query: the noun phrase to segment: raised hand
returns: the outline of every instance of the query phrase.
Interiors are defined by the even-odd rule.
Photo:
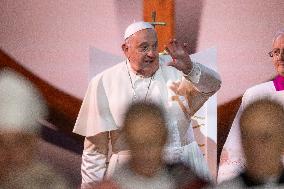
[[[172,66],[181,71],[185,74],[187,75],[190,72],[192,68],[192,63],[190,58],[189,55],[186,50],[187,45],[185,42],[182,46],[176,39],[172,39],[166,46],[165,44],[165,50],[169,53],[173,60],[173,61],[168,63],[168,66]]]

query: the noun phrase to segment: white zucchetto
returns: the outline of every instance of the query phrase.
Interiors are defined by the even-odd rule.
[[[154,29],[154,28],[149,22],[139,21],[140,22],[135,22],[129,25],[126,29],[124,35],[124,39],[126,39],[135,33],[141,30],[146,29]]]

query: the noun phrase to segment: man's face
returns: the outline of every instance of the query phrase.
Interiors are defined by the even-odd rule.
[[[131,68],[138,74],[143,76],[148,77],[154,74],[159,67],[158,57],[158,53],[157,46],[158,48],[157,36],[155,30],[151,29],[146,29],[139,31],[134,34],[126,40],[126,42],[122,47],[126,57],[127,57],[130,63]]]
[[[275,55],[273,57],[273,63],[278,74],[282,76],[284,76],[284,36],[283,34],[278,36],[273,44],[273,51]]]

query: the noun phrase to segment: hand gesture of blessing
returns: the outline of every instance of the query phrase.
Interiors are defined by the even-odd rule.
[[[166,46],[165,44],[165,49],[169,54],[172,57],[173,61],[168,63],[168,66],[172,66],[181,71],[185,74],[187,75],[191,70],[192,68],[192,62],[187,51],[186,50],[187,45],[185,42],[182,46],[176,39],[172,39]]]

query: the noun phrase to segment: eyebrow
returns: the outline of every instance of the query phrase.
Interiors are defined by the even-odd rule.
[[[148,47],[149,43],[147,42],[143,42],[139,44],[138,47],[141,47],[147,45]]]
[[[149,46],[151,44],[147,41],[141,43],[137,46],[140,47],[141,47],[145,45]],[[158,41],[156,41],[155,40],[154,45],[157,45],[158,43]]]

